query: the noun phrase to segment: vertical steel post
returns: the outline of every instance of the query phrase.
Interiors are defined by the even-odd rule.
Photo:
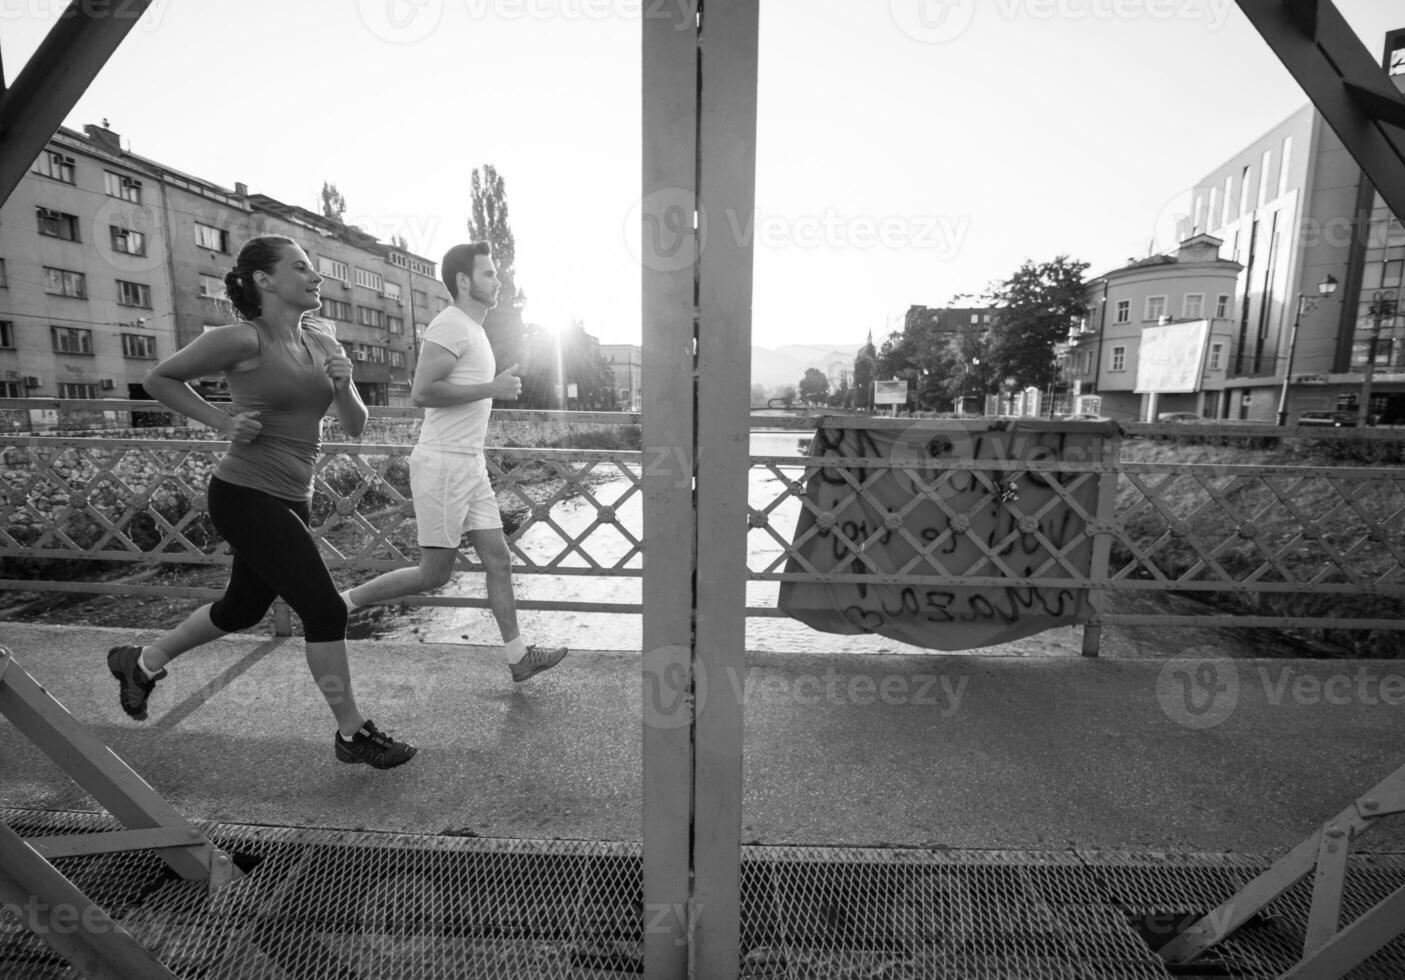
[[[642,699],[644,974],[660,980],[680,980],[688,975],[691,823],[693,816],[693,604],[695,548],[694,471],[694,328],[698,239],[695,231],[698,97],[696,12],[689,3],[650,6],[642,21],[642,179],[640,213],[643,341],[642,352],[643,533],[644,537]]]
[[[697,497],[696,664],[709,680],[706,704],[699,704],[695,722],[693,863],[695,916],[694,976],[708,980],[737,978],[740,967],[740,877],[743,782],[746,562],[751,348],[752,238],[735,230],[754,228],[759,4],[754,0],[709,0],[703,10],[699,144],[699,210],[708,222],[709,236],[699,256]]]

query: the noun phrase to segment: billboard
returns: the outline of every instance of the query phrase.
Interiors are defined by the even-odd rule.
[[[1199,320],[1149,327],[1143,330],[1138,355],[1137,375],[1134,390],[1138,393],[1185,393],[1199,390],[1206,347],[1209,335],[1209,320]]]
[[[904,380],[879,381],[874,380],[874,405],[897,405],[906,404],[908,397],[907,387],[908,383]]]

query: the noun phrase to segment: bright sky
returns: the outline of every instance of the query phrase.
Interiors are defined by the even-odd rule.
[[[762,4],[753,344],[861,343],[867,330],[883,338],[910,304],[941,305],[1013,273],[1022,261],[1068,253],[1102,271],[1141,254],[1192,182],[1308,101],[1232,0],[767,0]],[[602,342],[639,342],[640,32],[641,13],[683,0],[247,0],[234,3],[156,0],[66,120],[71,129],[106,118],[139,154],[232,188],[236,181],[280,200],[316,209],[323,180],[334,182],[348,201],[347,219],[382,238],[403,234],[411,249],[434,260],[466,234],[471,169],[489,162],[505,177],[527,319],[549,325],[578,316]],[[0,49],[9,81],[65,7],[63,0],[0,0]],[[1405,10],[1383,0],[1335,0],[1375,59],[1386,30],[1405,25]],[[745,231],[744,220],[713,217],[709,233]]]

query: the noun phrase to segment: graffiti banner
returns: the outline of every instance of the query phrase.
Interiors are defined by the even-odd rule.
[[[1058,471],[1058,462],[1099,462],[1116,425],[1018,420],[977,423],[918,420],[906,429],[818,429],[810,447],[810,458],[840,457],[890,460],[901,465],[891,468],[849,466],[819,467],[809,475],[786,570],[816,576],[852,574],[925,578],[923,584],[817,581],[782,581],[778,602],[780,610],[820,631],[845,634],[875,633],[924,648],[963,651],[1008,642],[1058,626],[1086,623],[1094,614],[1085,589],[1039,585],[1041,579],[1077,579],[1089,576],[1094,544],[1087,525],[1096,518],[1099,478],[1095,471]],[[990,577],[1009,580],[1009,585],[964,586],[954,583],[958,577]],[[1031,468],[979,467],[981,460],[1016,462]],[[941,461],[971,464],[943,469]]]

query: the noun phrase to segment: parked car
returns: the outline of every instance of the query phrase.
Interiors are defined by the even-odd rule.
[[[1170,412],[1159,414],[1157,418],[1158,422],[1167,423],[1198,423],[1206,421],[1201,415],[1193,412]]]
[[[1349,411],[1304,411],[1298,418],[1297,425],[1302,426],[1353,427],[1357,424],[1357,414]]]
[[[1112,420],[1111,418],[1099,415],[1087,413],[1075,413],[1066,415],[1060,417],[1060,420],[1067,421],[1107,422]]]

